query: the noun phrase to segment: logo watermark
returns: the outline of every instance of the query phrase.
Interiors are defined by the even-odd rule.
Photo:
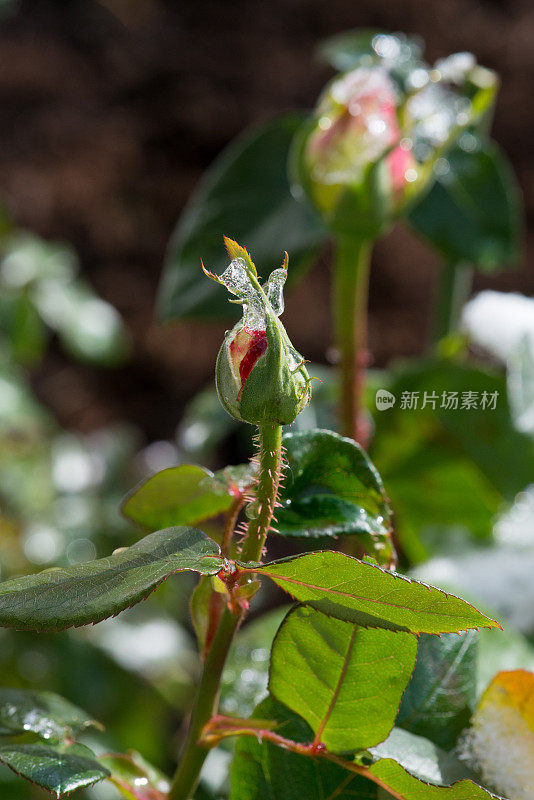
[[[390,392],[384,389],[381,389],[376,392],[375,400],[377,409],[382,411],[387,409],[393,407],[396,401],[396,397]]]
[[[439,409],[452,410],[472,410],[495,411],[498,403],[499,391],[454,391],[402,391],[400,395],[399,410],[422,410],[426,408],[433,410]],[[393,407],[398,398],[392,393],[384,389],[376,391],[375,403],[378,410],[383,411]]]

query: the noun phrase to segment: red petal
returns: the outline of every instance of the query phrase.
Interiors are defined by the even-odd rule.
[[[259,358],[266,350],[268,345],[266,331],[251,330],[244,328],[238,334],[230,345],[230,352],[234,363],[239,362],[239,373],[241,384],[241,388],[238,395],[238,399],[240,399],[241,392],[255,364]],[[244,343],[242,334],[246,334],[246,339]]]

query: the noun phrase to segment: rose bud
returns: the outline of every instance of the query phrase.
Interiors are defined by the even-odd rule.
[[[320,98],[314,115],[296,136],[292,156],[293,176],[334,232],[372,239],[422,195],[436,177],[447,169],[445,157],[449,148],[468,127],[484,122],[491,110],[497,87],[496,75],[478,65],[470,54],[457,54],[441,61],[433,69],[421,63],[401,79],[394,80],[384,65],[361,66],[333,79]]]
[[[414,164],[413,154],[400,145],[402,136],[397,115],[399,102],[397,89],[383,67],[359,67],[333,80],[320,98],[314,117],[310,123],[299,148],[297,170],[300,179],[310,198],[333,228],[353,230],[355,226],[363,226],[370,235],[375,235],[385,220],[389,218],[397,195],[404,186],[405,174]]]
[[[216,385],[220,401],[229,414],[242,421],[256,425],[285,425],[291,423],[310,401],[310,379],[304,365],[304,359],[293,347],[279,318],[284,309],[283,288],[287,275],[287,254],[281,268],[274,271],[264,285],[260,285],[256,270],[247,250],[225,237],[225,243],[232,262],[220,277],[204,270],[209,277],[225,286],[238,299],[233,301],[243,306],[243,319],[226,334],[218,356],[216,370]]]

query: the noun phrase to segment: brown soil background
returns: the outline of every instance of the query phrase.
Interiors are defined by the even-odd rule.
[[[472,50],[480,61],[501,73],[502,89],[496,111],[494,136],[508,153],[520,177],[530,225],[534,208],[534,96],[534,7],[529,0],[445,0],[441,3],[424,0],[196,0],[185,2],[127,0],[42,2],[31,0],[15,4],[0,24],[0,196],[17,223],[46,237],[70,241],[80,255],[83,272],[101,294],[123,313],[135,342],[133,360],[120,370],[97,371],[74,364],[54,345],[34,379],[36,390],[65,426],[87,430],[124,418],[140,426],[148,440],[171,436],[186,401],[209,380],[224,326],[182,324],[164,330],[155,323],[153,305],[166,245],[181,209],[202,173],[230,139],[248,125],[287,108],[310,107],[331,72],[312,58],[315,47],[326,36],[353,27],[374,27],[423,35],[429,60],[460,50]],[[437,270],[435,258],[405,230],[398,229],[376,248],[372,275],[370,309],[370,342],[375,364],[423,352]],[[297,347],[309,357],[323,362],[329,345],[328,262],[326,258],[289,300],[285,321]],[[534,293],[534,272],[528,265],[534,243],[531,228],[521,269],[496,278],[477,278],[476,285]]]

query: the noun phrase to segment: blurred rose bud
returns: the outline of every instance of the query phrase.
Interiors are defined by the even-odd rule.
[[[335,80],[320,100],[317,111],[317,125],[307,141],[306,157],[314,179],[327,185],[340,185],[354,183],[361,183],[366,169],[393,147],[391,164],[396,164],[394,171],[399,175],[401,166],[411,157],[399,147],[401,134],[397,117],[397,100],[395,88],[385,70],[379,67],[356,69]]]
[[[349,198],[351,210],[356,210],[372,226],[379,223],[395,202],[395,196],[403,189],[405,172],[414,164],[413,154],[401,145],[402,136],[398,118],[399,94],[384,67],[358,68],[333,80],[320,99],[301,154],[300,172],[305,174],[303,183],[314,203],[331,223]]]
[[[238,299],[234,301],[243,305],[243,319],[226,334],[218,356],[216,370],[216,384],[220,401],[229,414],[242,421],[257,425],[285,425],[291,423],[310,400],[310,379],[304,365],[304,359],[293,347],[279,318],[284,309],[283,288],[287,275],[287,254],[282,268],[275,270],[264,285],[260,285],[256,271],[247,251],[232,240],[224,239],[232,262],[220,277],[206,271],[208,276],[225,286]]]
[[[421,62],[401,79],[393,80],[385,65],[361,66],[337,77],[329,84],[320,98],[314,115],[297,137],[293,153],[293,170],[297,181],[334,231],[374,238],[384,226],[397,216],[427,188],[435,176],[435,163],[440,160],[437,171],[447,169],[442,157],[464,129],[478,121],[492,104],[497,86],[496,75],[476,65],[473,55],[463,53],[441,60],[433,69]]]

